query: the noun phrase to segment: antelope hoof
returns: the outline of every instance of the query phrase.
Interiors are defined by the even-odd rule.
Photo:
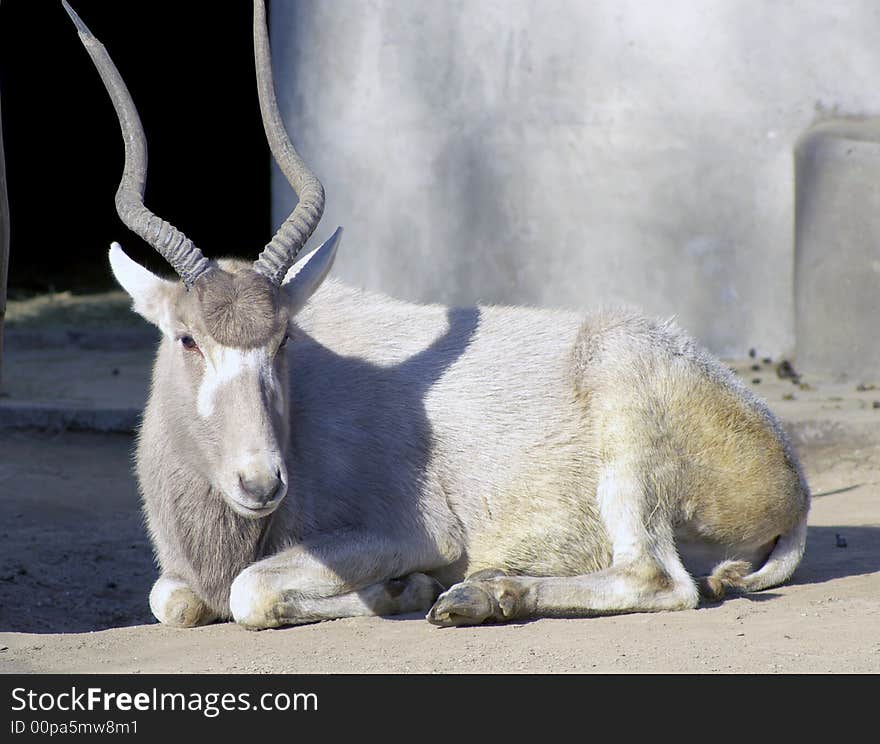
[[[519,592],[510,580],[503,578],[486,580],[469,580],[456,585],[440,596],[425,618],[432,624],[444,627],[468,625],[476,625],[489,621],[507,621],[516,617],[519,606]]]
[[[493,602],[489,594],[476,584],[470,583],[462,583],[456,585],[440,596],[429,612],[426,619],[432,624],[444,627],[479,624],[490,618],[493,613]]]
[[[216,620],[217,616],[207,606],[185,583],[177,579],[161,576],[155,583],[150,593],[149,602],[152,613],[160,623],[175,627],[194,627],[208,624]]]

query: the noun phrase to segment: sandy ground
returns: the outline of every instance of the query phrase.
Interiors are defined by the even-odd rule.
[[[801,447],[815,497],[811,514],[807,554],[791,585],[687,612],[571,620],[543,620],[522,624],[460,629],[436,629],[419,617],[346,619],[309,626],[253,633],[229,623],[185,631],[155,625],[147,605],[147,592],[156,575],[129,464],[133,442],[130,436],[81,432],[47,433],[6,431],[0,439],[0,672],[356,672],[880,672],[880,446],[857,447],[823,443]]]

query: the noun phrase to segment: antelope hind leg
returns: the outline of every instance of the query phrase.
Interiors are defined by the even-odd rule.
[[[647,512],[649,504],[658,502],[656,496],[645,492],[639,464],[620,459],[605,468],[597,488],[597,499],[601,517],[612,542],[612,564],[605,569],[577,576],[555,577],[505,576],[482,572],[454,586],[440,597],[427,616],[428,621],[440,626],[473,625],[488,621],[500,622],[545,617],[585,617],[597,615],[695,608],[700,600],[697,586],[682,564],[676,551],[669,522],[662,513],[653,520]]]
[[[571,618],[623,613],[689,609],[696,607],[699,599],[695,585],[691,579],[676,580],[650,559],[640,563],[614,566],[594,573],[569,577],[498,576],[494,578],[468,579],[454,586],[440,596],[425,618],[434,625],[445,626],[477,625],[486,622],[504,622],[544,617]]]

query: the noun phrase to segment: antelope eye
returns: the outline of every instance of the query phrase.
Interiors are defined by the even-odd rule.
[[[289,333],[286,333],[283,338],[280,344],[279,345],[279,349],[284,348],[287,344],[290,338]]]
[[[194,339],[190,336],[181,336],[180,340],[183,346],[188,350],[193,350],[198,348],[198,347]]]

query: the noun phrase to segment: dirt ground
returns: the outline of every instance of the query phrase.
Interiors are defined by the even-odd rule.
[[[880,672],[880,448],[821,443],[800,449],[814,493],[806,556],[791,585],[685,612],[569,620],[542,620],[521,624],[438,630],[419,617],[346,619],[308,626],[254,633],[228,623],[184,631],[156,625],[150,614],[146,597],[156,574],[130,467],[133,440],[131,436],[80,432],[46,433],[5,431],[0,438],[0,673],[23,672],[231,672],[362,673],[385,672],[751,672],[774,673]]]

